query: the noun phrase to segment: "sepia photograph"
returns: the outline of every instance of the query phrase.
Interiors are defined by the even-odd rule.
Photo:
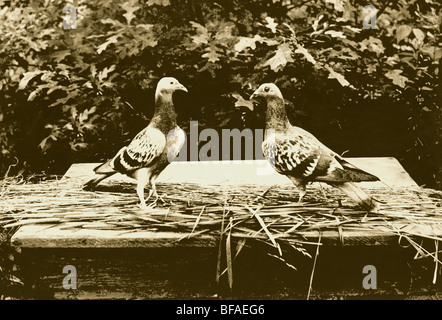
[[[0,0],[0,300],[139,300],[163,303],[161,312],[170,317],[269,316],[275,302],[290,301],[284,308],[304,300],[442,300],[442,206],[442,99],[439,76],[442,53],[442,3],[437,0],[132,0]]]

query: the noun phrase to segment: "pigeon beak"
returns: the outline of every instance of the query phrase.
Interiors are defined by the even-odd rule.
[[[183,84],[178,84],[178,87],[177,85],[176,90],[185,91],[183,92],[188,92],[187,88],[182,85]]]

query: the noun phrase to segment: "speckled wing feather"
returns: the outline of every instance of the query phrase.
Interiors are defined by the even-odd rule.
[[[110,162],[110,166],[116,171],[121,173],[128,174],[138,169],[149,166],[154,160],[162,154],[166,144],[166,136],[159,130],[148,126],[136,135],[127,147],[123,147]]]
[[[281,134],[277,134],[266,139],[263,144],[263,150],[265,156],[279,173],[301,178],[302,176],[310,175],[315,168],[322,153],[319,146],[306,139],[300,135],[291,135],[288,137]]]
[[[325,182],[329,183],[352,182],[375,181],[379,181],[379,178],[356,167],[346,161],[339,156],[335,155],[330,163],[326,172],[320,172],[315,176],[314,181]]]
[[[355,167],[344,160],[339,156],[321,143],[315,138],[311,134],[305,135],[297,131],[292,131],[291,134],[278,134],[271,136],[264,141],[263,146],[264,155],[270,162],[277,172],[294,178],[301,181],[318,181],[332,183],[370,181],[376,181],[378,178]]]

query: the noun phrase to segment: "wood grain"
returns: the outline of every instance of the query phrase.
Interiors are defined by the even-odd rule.
[[[159,176],[157,181],[160,183],[193,183],[203,185],[260,185],[264,186],[279,185],[290,185],[292,184],[288,178],[279,174],[271,168],[266,160],[250,160],[246,161],[206,161],[174,162],[167,167]],[[387,185],[399,187],[410,186],[417,186],[416,182],[414,181],[395,158],[389,157],[381,157],[377,158],[345,158],[346,160],[360,168],[369,172],[377,176]],[[63,177],[68,180],[78,187],[93,176],[93,170],[99,163],[78,163],[72,165]],[[109,184],[127,181],[125,182],[136,182],[132,179],[120,174],[116,174],[103,182]],[[365,182],[361,184],[369,188],[378,186],[384,187],[383,183],[375,182]]]
[[[146,248],[165,247],[213,247],[218,239],[209,236],[179,241],[185,234],[170,232],[141,232],[125,233],[120,231],[84,229],[80,230],[65,230],[56,225],[50,226],[31,225],[22,227],[12,238],[12,245],[26,248],[125,248],[142,247]],[[254,184],[265,187],[274,185],[285,186],[292,186],[291,182],[285,177],[268,168],[266,160],[254,161],[176,162],[168,166],[158,178],[158,182],[172,186],[177,183],[196,183],[201,186],[219,184],[221,189],[224,186],[240,186],[246,184]],[[405,171],[395,158],[347,158],[349,162],[380,177],[382,181],[392,186],[402,186],[416,187],[416,184]],[[332,245],[389,245],[396,241],[397,236],[390,232],[356,231],[343,229],[341,234],[336,231],[326,231],[322,236],[325,244]],[[74,164],[66,173],[62,180],[70,188],[79,188],[82,184],[93,176],[93,168],[98,164]],[[113,185],[134,180],[116,173],[113,177],[106,180],[103,184]],[[301,235],[311,240],[316,240],[319,234],[316,230]],[[386,187],[378,182],[360,184],[372,188]],[[430,227],[422,232],[435,232]]]
[[[216,257],[216,250],[212,248],[188,248],[76,249],[23,249],[22,271],[25,275],[25,283],[29,297],[40,299],[305,299],[312,266],[312,259],[294,255],[288,260],[297,267],[296,271],[287,267],[278,260],[267,255],[268,248],[253,247],[245,250],[233,261],[234,275],[233,290],[228,289],[227,274],[222,275],[219,286],[215,283]],[[344,298],[405,298],[410,281],[410,262],[414,253],[411,249],[401,249],[397,247],[321,247],[316,269],[311,299]],[[380,273],[376,290],[365,290],[362,286],[362,281],[365,276],[362,272],[364,265],[374,265]],[[61,284],[65,276],[62,272],[64,265],[76,266],[78,288],[74,290],[65,290]],[[414,288],[414,294],[419,293],[418,288]]]
[[[285,264],[269,255],[271,249],[265,244],[248,240],[245,248],[233,263],[234,277],[233,290],[228,289],[227,272],[222,276],[220,284],[215,283],[218,246],[218,236],[204,236],[186,239],[186,234],[175,232],[126,232],[111,230],[79,229],[63,229],[58,226],[38,225],[22,226],[12,239],[12,244],[23,249],[19,260],[28,297],[35,299],[227,299],[305,299],[313,261],[292,250],[285,258],[287,262],[297,266],[297,271],[287,268]],[[380,230],[352,230],[342,226],[342,233],[335,230],[312,230],[303,232],[302,236],[308,241],[316,242],[321,234],[322,243],[316,268],[311,299],[356,298],[360,299],[381,298],[404,298],[410,285],[410,265],[415,252],[411,246],[405,248],[397,245],[400,239],[390,229]],[[272,185],[291,186],[291,181],[271,171],[257,176],[257,170],[266,166],[262,161],[246,162],[231,161],[227,163],[175,163],[169,166],[159,178],[159,182],[171,188],[177,183],[197,183],[202,186],[217,184],[236,188],[245,184],[256,184],[265,188]],[[383,181],[392,186],[416,188],[416,184],[394,158],[348,159],[361,168],[380,176]],[[73,190],[92,177],[94,164],[75,164],[68,171],[62,181],[64,188]],[[363,269],[364,265],[373,265],[383,274],[378,280],[378,291],[362,289]],[[62,271],[65,265],[73,265],[77,268],[78,286],[77,290],[65,290],[61,284],[65,275]],[[436,226],[420,227],[404,225],[398,227],[410,232],[442,235],[442,227]],[[132,180],[116,174],[104,184],[113,186]],[[386,188],[380,183],[368,183],[370,188]],[[225,269],[225,257],[222,256],[221,269]],[[308,246],[313,255],[316,247]],[[419,290],[414,289],[414,294],[419,294]]]

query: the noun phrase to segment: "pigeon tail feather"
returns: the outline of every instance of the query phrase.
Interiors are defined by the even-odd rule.
[[[82,186],[83,190],[88,191],[94,190],[99,183],[103,180],[109,177],[115,173],[114,171],[114,173],[100,174],[96,176],[87,182]]]
[[[111,163],[112,159],[106,162],[101,164],[94,168],[94,172],[98,174],[107,174],[114,173],[116,172],[111,165]]]
[[[378,209],[378,205],[375,199],[368,195],[352,182],[347,182],[340,184],[332,184],[333,186],[338,188],[350,198],[354,201],[360,205],[369,212],[373,212]]]
[[[353,179],[349,181],[379,181],[380,179],[376,176],[365,171],[355,166],[341,158],[337,158],[338,161],[342,166],[345,170],[345,171],[351,175]]]

